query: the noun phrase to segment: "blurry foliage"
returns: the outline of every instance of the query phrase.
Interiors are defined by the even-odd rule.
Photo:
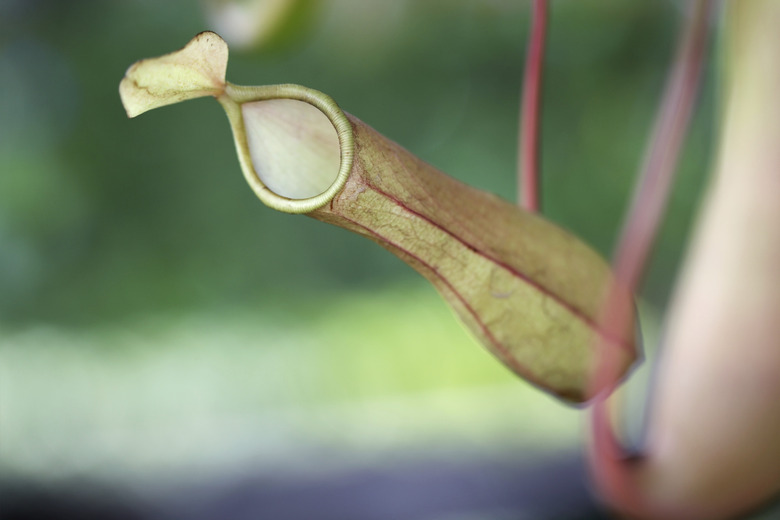
[[[564,406],[554,406],[552,397],[518,381],[514,375],[474,346],[445,305],[436,305],[438,296],[432,287],[403,285],[377,294],[354,293],[328,300],[328,306],[312,299],[293,306],[286,304],[250,309],[153,316],[79,330],[42,326],[4,335],[0,357],[0,438],[0,492],[5,491],[3,477],[39,479],[86,476],[163,485],[174,475],[184,479],[237,467],[272,472],[274,480],[297,467],[316,472],[350,465],[438,457],[448,461],[480,453],[505,458],[505,451],[536,458],[545,450],[568,450],[577,445],[580,416]]]
[[[202,0],[207,22],[211,29],[219,34],[233,49],[252,50],[264,53],[284,52],[304,42],[318,18],[323,0]]]
[[[163,311],[234,307],[275,300],[322,300],[342,289],[376,288],[418,277],[410,269],[378,247],[344,231],[265,209],[246,186],[237,164],[227,124],[218,105],[203,100],[199,108],[171,106],[134,121],[126,120],[116,88],[128,63],[178,47],[206,26],[199,3],[188,1],[0,0],[0,322],[7,327],[43,322],[80,325]],[[328,0],[300,45],[269,55],[231,54],[230,77],[241,84],[298,83],[327,92],[345,109],[449,174],[509,199],[513,197],[519,91],[529,10],[525,2],[452,0],[392,1]],[[546,214],[608,254],[628,199],[669,63],[678,13],[670,2],[610,1],[553,2],[544,104],[543,197]],[[706,169],[712,129],[711,92],[705,92],[647,285],[647,296],[661,305],[668,292]]]

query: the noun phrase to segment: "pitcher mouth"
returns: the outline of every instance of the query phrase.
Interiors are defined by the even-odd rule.
[[[344,187],[351,171],[354,157],[354,137],[351,123],[332,98],[321,92],[293,84],[256,87],[247,87],[226,83],[224,93],[217,97],[228,115],[242,171],[246,180],[259,199],[269,207],[286,213],[308,213],[329,203]]]

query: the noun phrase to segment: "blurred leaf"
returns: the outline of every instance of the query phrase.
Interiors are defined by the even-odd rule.
[[[203,0],[206,17],[213,29],[223,37],[231,47],[246,50],[273,51],[287,48],[296,43],[310,30],[316,19],[320,6],[321,0]]]

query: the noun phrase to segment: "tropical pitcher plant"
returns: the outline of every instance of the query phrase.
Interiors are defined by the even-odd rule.
[[[664,349],[652,395],[645,443],[639,454],[628,454],[613,424],[612,394],[640,357],[633,299],[662,214],[694,101],[715,13],[711,0],[692,0],[689,8],[633,200],[611,265],[580,239],[540,216],[538,200],[539,113],[547,15],[547,0],[534,0],[521,111],[519,180],[521,206],[516,205],[452,179],[344,111],[328,95],[299,85],[239,86],[226,81],[228,46],[215,32],[199,33],[180,51],[132,64],[120,84],[120,96],[130,118],[160,106],[203,96],[215,97],[227,114],[243,176],[260,201],[277,211],[306,215],[365,236],[401,258],[433,284],[480,343],[515,374],[566,402],[591,406],[590,465],[600,496],[613,510],[634,518],[730,518],[762,505],[780,489],[780,167],[780,3],[776,0],[738,0],[724,6],[722,101],[718,154],[704,206],[668,318]]]

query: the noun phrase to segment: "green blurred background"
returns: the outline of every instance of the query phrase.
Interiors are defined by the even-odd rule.
[[[179,49],[195,34],[211,27],[201,2],[181,0],[0,0],[0,462],[5,477],[40,479],[83,477],[172,480],[247,467],[281,471],[311,470],[312,464],[382,464],[417,455],[524,457],[577,448],[582,431],[581,414],[515,380],[471,339],[431,288],[407,266],[369,241],[301,216],[284,215],[264,207],[244,184],[226,119],[217,102],[199,100],[126,119],[116,89],[125,70],[133,61]],[[228,79],[239,84],[299,83],[329,93],[343,108],[450,175],[511,200],[514,196],[518,105],[529,13],[529,2],[502,0],[324,0],[304,3],[312,10],[285,27],[272,49],[231,50]],[[680,13],[673,1],[552,1],[543,113],[543,213],[609,255],[630,195],[672,54]],[[712,81],[707,81],[644,291],[648,316],[660,313],[666,304],[709,164],[714,120]]]

